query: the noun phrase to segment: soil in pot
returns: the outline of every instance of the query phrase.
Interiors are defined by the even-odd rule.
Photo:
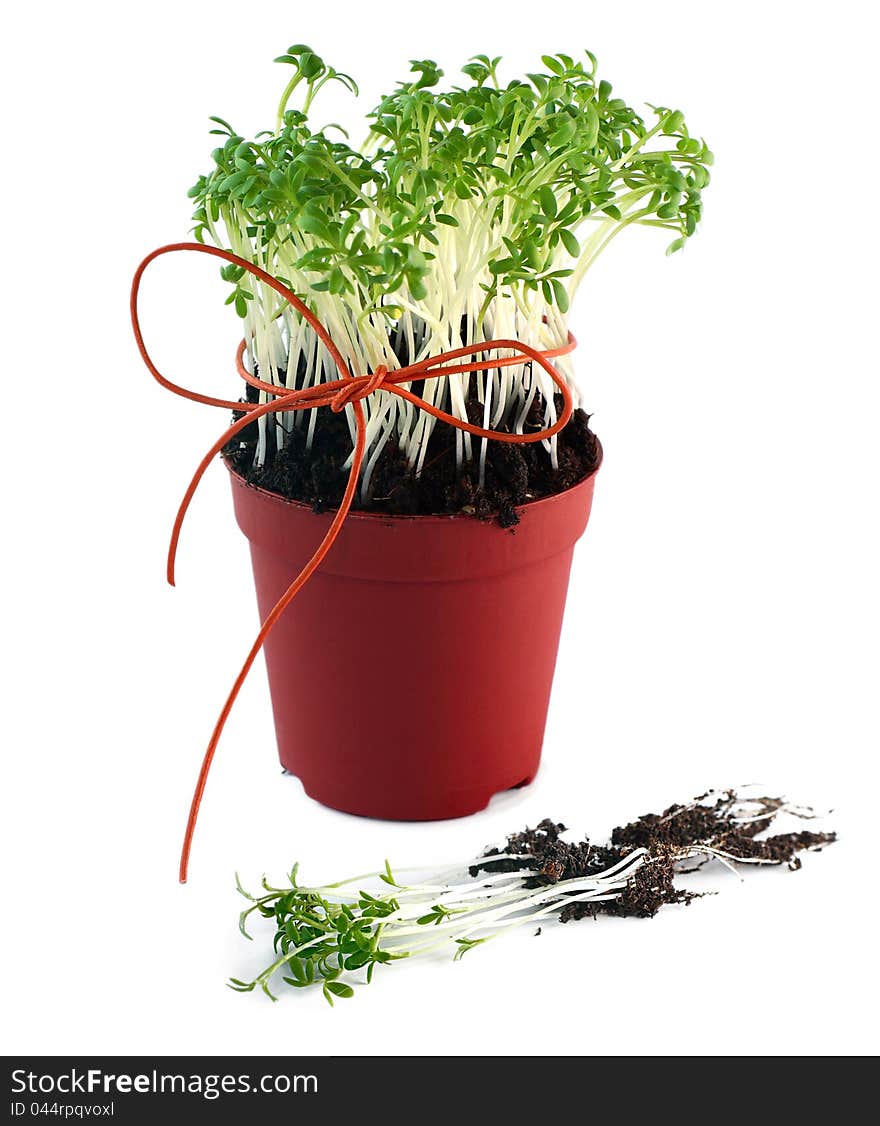
[[[517,445],[488,441],[484,484],[480,485],[476,463],[456,466],[456,431],[439,422],[431,433],[422,473],[417,477],[397,445],[390,441],[381,453],[373,475],[368,502],[359,497],[352,507],[390,515],[469,514],[485,519],[494,518],[505,528],[518,523],[517,506],[564,491],[581,481],[598,467],[601,447],[589,425],[589,416],[579,408],[557,438],[558,467],[554,469],[541,443]],[[343,467],[351,453],[352,441],[345,415],[318,409],[310,450],[306,449],[307,425],[292,427],[280,449],[275,439],[276,428],[270,425],[265,465],[254,466],[257,424],[246,427],[223,452],[237,473],[252,485],[307,504],[318,512],[339,507],[349,473]],[[544,426],[544,400],[537,394],[524,428],[538,430]],[[469,421],[482,426],[483,407],[474,396],[467,403]],[[259,392],[249,386],[247,394],[255,400]],[[557,396],[557,409],[562,410],[561,396]]]

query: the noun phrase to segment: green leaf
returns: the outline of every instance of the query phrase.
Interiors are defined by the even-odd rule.
[[[523,245],[522,250],[523,256],[530,266],[536,270],[540,270],[544,263],[544,257],[537,243],[532,240],[526,240]]]
[[[570,118],[551,135],[549,143],[552,148],[560,148],[565,146],[572,138],[576,131],[576,126]]]
[[[310,52],[304,52],[300,57],[299,62],[300,70],[306,79],[313,79],[319,76],[325,71],[325,67],[321,58]]]
[[[244,982],[235,978],[230,978],[227,983],[228,986],[233,989],[240,992],[249,992],[253,990],[257,982]]]
[[[556,304],[562,313],[568,312],[569,306],[569,301],[568,294],[562,282],[555,278],[551,282]]]
[[[576,258],[580,256],[580,248],[578,240],[570,230],[564,228],[560,228],[558,233],[563,245],[570,256]]]
[[[350,998],[354,996],[354,989],[350,986],[344,983],[336,981],[326,982],[325,989],[331,993],[336,997],[343,998]]]
[[[312,234],[325,239],[328,237],[328,228],[326,222],[318,216],[304,213],[298,220],[298,226],[303,232]]]
[[[545,185],[539,191],[538,196],[541,208],[544,214],[551,218],[555,217],[557,213],[557,202],[555,194],[550,186]]]

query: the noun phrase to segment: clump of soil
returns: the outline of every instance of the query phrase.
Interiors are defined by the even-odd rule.
[[[465,514],[497,519],[504,528],[517,524],[516,506],[563,491],[592,473],[599,463],[599,446],[585,412],[578,409],[557,438],[558,468],[554,468],[541,442],[518,445],[488,441],[484,482],[481,487],[476,462],[456,466],[456,430],[438,421],[430,437],[422,472],[417,477],[399,447],[389,440],[377,461],[366,503],[360,496],[352,507],[390,515]],[[283,447],[270,440],[264,466],[253,465],[258,432],[255,424],[247,427],[224,449],[224,456],[233,469],[253,485],[312,506],[316,512],[339,507],[349,472],[342,467],[351,454],[352,441],[345,415],[320,408],[316,414],[311,448],[306,450],[307,426],[295,426],[285,437]],[[537,395],[524,425],[525,432],[543,428],[544,401]],[[483,406],[474,397],[466,403],[469,421],[482,426]],[[480,439],[473,439],[473,450],[479,450]],[[561,396],[557,396],[556,409],[562,409]],[[270,435],[276,430],[270,423]]]
[[[607,845],[595,845],[587,839],[575,844],[561,840],[565,826],[545,818],[534,828],[510,835],[504,849],[491,849],[469,872],[473,876],[480,872],[519,872],[525,868],[534,872],[529,884],[535,887],[603,873],[638,848],[646,848],[650,859],[634,873],[620,898],[599,903],[579,902],[562,907],[559,916],[562,922],[603,914],[652,918],[663,905],[689,903],[699,895],[676,887],[675,878],[680,872],[695,870],[684,866],[690,858],[697,858],[696,868],[718,853],[731,862],[746,861],[777,865],[786,863],[793,871],[801,867],[799,852],[820,849],[836,840],[836,834],[803,830],[756,839],[770,827],[779,812],[792,812],[801,817],[809,816],[808,811],[790,809],[780,798],[749,798],[745,804],[732,789],[719,795],[703,795],[687,805],[672,805],[659,814],[647,814],[626,825],[615,828]],[[492,861],[492,856],[509,853],[526,859]]]

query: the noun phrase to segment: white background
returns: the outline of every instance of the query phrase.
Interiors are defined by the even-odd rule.
[[[876,29],[869,3],[670,5],[462,3],[387,7],[337,0],[334,4],[32,4],[5,16],[3,302],[7,364],[4,385],[3,1027],[1,1048],[28,1053],[861,1053],[877,1051],[876,981],[878,578],[877,150]],[[436,57],[449,73],[476,51],[505,55],[511,74],[533,68],[541,51],[591,49],[623,98],[680,107],[718,155],[701,231],[680,256],[664,258],[665,237],[630,231],[597,266],[573,316],[585,399],[606,450],[592,521],[576,558],[541,773],[532,787],[496,798],[487,812],[463,821],[415,826],[358,820],[317,807],[278,767],[263,668],[258,666],[229,724],[208,790],[188,887],[176,884],[177,850],[197,765],[216,710],[257,625],[246,546],[234,525],[223,468],[212,470],[183,537],[178,590],[163,585],[165,539],[181,488],[224,417],[156,389],[137,358],[127,320],[128,280],[142,254],[189,231],[188,186],[209,163],[208,114],[224,115],[245,133],[271,125],[284,72],[270,61],[293,41],[304,41],[361,81],[365,109],[419,57]],[[238,938],[234,870],[253,886],[263,871],[280,878],[295,858],[316,881],[374,865],[455,861],[548,814],[598,839],[616,824],[707,788],[753,781],[827,808],[843,839],[792,874],[780,869],[711,879],[720,895],[645,921],[583,923],[505,939],[464,959],[396,965],[333,1011],[316,995],[236,996],[223,980],[257,970],[268,949]],[[238,328],[213,265],[185,260],[158,264],[145,292],[145,330],[165,371],[218,395],[238,394],[231,361]],[[341,94],[328,96],[325,117],[357,125],[356,107]]]

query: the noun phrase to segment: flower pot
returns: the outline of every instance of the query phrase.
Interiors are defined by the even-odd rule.
[[[484,808],[494,793],[531,782],[538,768],[574,545],[587,526],[596,473],[564,492],[521,507],[521,522],[511,530],[466,515],[399,517],[350,512],[328,557],[280,618],[264,645],[281,764],[321,803],[354,814],[398,820],[428,820],[463,816]],[[236,518],[250,545],[259,611],[264,619],[328,530],[331,516],[256,488],[230,470]]]

